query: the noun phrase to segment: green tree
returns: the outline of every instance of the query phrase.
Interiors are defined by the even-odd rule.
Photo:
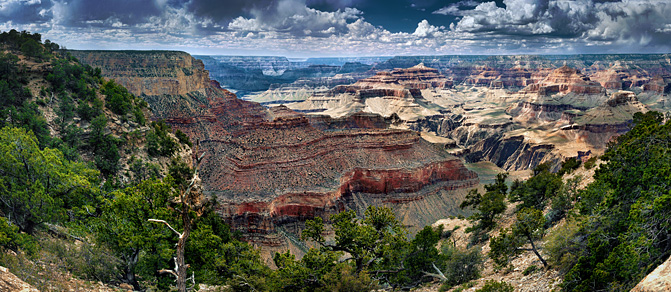
[[[521,201],[522,202],[518,207],[519,209],[524,208],[535,208],[540,210],[544,208],[549,200],[557,194],[562,185],[562,180],[561,176],[551,173],[549,164],[539,164],[534,170],[534,175],[522,184],[517,184],[511,191],[509,195],[509,200],[513,202]]]
[[[34,40],[35,39],[28,39],[23,42],[23,43],[20,48],[20,49],[26,56],[37,59],[41,59],[43,50],[42,46],[39,42]]]
[[[460,204],[460,208],[473,207],[477,211],[468,219],[478,223],[468,230],[476,232],[476,242],[484,234],[495,226],[495,218],[506,210],[506,204],[505,199],[508,188],[505,182],[508,175],[507,173],[500,173],[492,184],[485,185],[486,192],[482,196],[476,189],[470,190],[465,200],[465,201]]]
[[[35,228],[45,222],[58,222],[65,219],[65,211],[74,207],[82,206],[90,202],[95,193],[95,184],[97,180],[98,172],[81,163],[68,161],[59,150],[46,148],[39,149],[36,138],[32,133],[20,128],[5,127],[0,130],[0,196],[1,203],[0,208],[10,221],[15,224],[23,231],[32,234]]]
[[[544,231],[545,219],[541,211],[531,208],[524,208],[517,212],[516,217],[517,221],[513,225],[510,232],[504,229],[498,237],[495,237],[490,240],[490,250],[489,255],[499,266],[506,266],[510,258],[524,251],[533,251],[546,268],[548,262],[540,255],[539,250],[534,242],[543,237]],[[531,249],[521,247],[526,244],[530,244]]]
[[[664,116],[656,112],[634,114],[633,128],[609,146],[602,158],[605,162],[595,171],[594,180],[581,194],[577,206],[584,218],[570,241],[574,247],[554,256],[561,258],[565,257],[564,253],[569,252],[577,259],[565,277],[562,287],[565,291],[629,290],[647,274],[671,254],[671,182],[671,122],[664,123]]]
[[[171,232],[163,226],[148,221],[148,219],[156,219],[165,220],[175,226],[181,225],[174,211],[170,205],[170,201],[177,195],[175,187],[169,177],[164,181],[153,179],[144,181],[136,186],[113,192],[111,198],[104,201],[102,208],[102,214],[91,222],[98,243],[109,247],[122,262],[120,269],[123,273],[121,277],[123,281],[132,285],[137,291],[142,288],[138,280],[138,274],[146,279],[155,278],[157,271],[167,266],[171,258],[175,241]]]
[[[346,259],[352,262],[357,274],[363,271],[367,270],[373,278],[382,279],[389,279],[388,275],[397,273],[402,270],[403,258],[408,247],[407,234],[406,230],[396,218],[390,209],[371,206],[365,210],[363,219],[357,219],[355,212],[351,210],[330,216],[335,236],[335,243],[328,243],[323,236],[324,230],[324,224],[320,217],[306,221],[306,227],[301,236],[305,239],[313,240],[321,246],[322,252],[346,252],[350,256]]]

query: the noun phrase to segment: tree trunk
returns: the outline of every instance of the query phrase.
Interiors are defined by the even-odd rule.
[[[183,232],[179,238],[176,250],[177,280],[177,288],[179,292],[186,292],[187,267],[185,263],[185,245],[188,238],[190,234],[191,222],[188,214],[190,209],[191,208],[187,208],[185,195],[182,200],[183,205],[182,208],[182,219],[184,227]]]
[[[127,261],[125,269],[125,278],[126,282],[133,286],[133,289],[137,291],[141,290],[141,288],[136,278],[134,273],[134,269],[138,261],[139,257],[139,250],[135,250],[128,260]]]
[[[547,262],[544,260],[537,250],[532,239],[530,235],[525,236],[527,237],[532,247],[533,252],[534,252],[543,264],[546,269],[548,266]]]

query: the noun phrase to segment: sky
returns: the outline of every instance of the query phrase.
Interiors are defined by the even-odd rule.
[[[43,37],[71,49],[99,49],[178,50],[196,54],[219,55],[265,55],[297,57],[365,56],[430,55],[468,54],[473,55],[613,53],[671,53],[671,0],[417,0],[110,0],[0,0],[0,31],[14,29],[40,33]]]

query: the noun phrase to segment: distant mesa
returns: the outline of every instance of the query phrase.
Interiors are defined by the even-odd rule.
[[[605,95],[607,90],[597,82],[589,80],[591,79],[580,72],[582,71],[566,66],[562,66],[554,71],[539,83],[530,85],[520,91],[520,93],[527,94],[537,94],[540,96],[549,96],[555,94],[566,94],[570,93],[581,94],[588,94]]]
[[[422,90],[433,89],[447,89],[453,87],[453,81],[445,77],[436,69],[427,67],[423,64],[419,64],[410,68],[378,72],[374,76],[360,80],[354,84],[337,86],[323,94],[316,94],[310,97],[306,101],[289,105],[292,109],[310,112],[317,112],[335,117],[340,117],[361,111],[379,114],[387,118],[395,114],[403,121],[414,121],[429,116],[438,115],[442,108],[424,99],[422,95]]]

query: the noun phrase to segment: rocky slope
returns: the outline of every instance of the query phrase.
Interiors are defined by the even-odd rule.
[[[150,105],[155,117],[162,119],[189,135],[193,141],[199,141],[199,149],[206,154],[200,167],[204,193],[217,198],[219,212],[235,228],[243,231],[251,239],[267,245],[287,245],[285,240],[274,235],[278,226],[293,226],[290,232],[299,230],[302,220],[316,216],[323,216],[349,208],[362,212],[368,204],[391,205],[412,224],[422,226],[431,220],[459,212],[442,204],[428,203],[435,201],[445,202],[445,196],[456,202],[463,194],[458,191],[478,184],[477,175],[466,169],[459,159],[449,155],[425,141],[415,132],[388,128],[390,121],[370,114],[349,115],[338,119],[322,116],[309,117],[284,107],[268,110],[259,104],[239,99],[228,91],[219,88],[217,83],[204,80],[201,84],[188,87],[194,90],[184,94],[170,89],[165,91],[156,88],[140,93]],[[115,65],[102,70],[111,78],[136,81],[140,84],[147,82],[163,82],[156,76],[129,76],[124,72],[133,72],[133,67],[118,66],[123,62],[109,60],[119,55],[115,52],[88,52],[89,56],[81,61],[106,59],[105,64]],[[128,64],[147,63],[145,70],[155,72],[166,70],[165,77],[182,63],[162,64],[150,61],[154,54],[136,53]],[[422,210],[421,216],[413,216],[402,210]],[[208,76],[202,68],[191,76]],[[195,59],[182,64],[200,64]]]
[[[635,292],[652,292],[671,291],[671,280],[668,275],[671,275],[671,258],[656,268],[653,272],[649,274],[635,287],[630,291]]]
[[[7,268],[0,266],[0,290],[4,291],[25,292],[38,292],[38,290],[29,284],[25,282],[20,279],[15,275],[9,272]]]

